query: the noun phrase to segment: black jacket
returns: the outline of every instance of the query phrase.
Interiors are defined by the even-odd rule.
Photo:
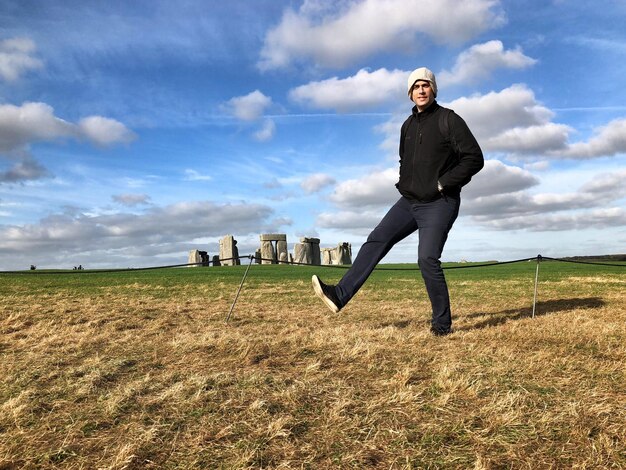
[[[462,186],[469,182],[472,176],[482,169],[484,161],[482,152],[475,138],[462,118],[453,112],[449,113],[449,128],[456,144],[457,152],[454,148],[449,135],[442,135],[439,123],[440,112],[445,114],[446,110],[435,102],[419,114],[415,105],[411,114],[402,125],[399,153],[400,157],[400,172],[399,181],[396,186],[401,194],[408,199],[415,202],[430,202],[443,196],[438,189],[438,181],[443,188],[443,195],[459,195]]]

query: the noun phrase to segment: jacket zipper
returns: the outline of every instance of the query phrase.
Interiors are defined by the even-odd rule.
[[[418,150],[417,145],[421,145],[422,141],[421,126],[421,118],[419,114],[417,116],[417,126],[416,137],[417,143],[414,147],[412,162],[411,175],[411,181],[410,188],[413,192],[414,188],[414,184],[415,166],[417,155],[416,155]]]

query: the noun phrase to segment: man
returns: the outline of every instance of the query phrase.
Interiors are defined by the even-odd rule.
[[[414,105],[412,113],[402,125],[399,150],[400,160],[399,180],[396,185],[401,196],[370,235],[361,248],[353,264],[336,286],[324,284],[315,274],[312,279],[315,292],[333,312],[337,313],[348,303],[367,279],[375,267],[394,245],[417,230],[419,235],[418,254],[418,263],[432,307],[431,332],[437,336],[451,333],[451,314],[448,290],[440,259],[449,231],[458,215],[461,189],[484,165],[483,154],[476,140],[462,118],[436,103],[437,89],[435,75],[423,66],[413,71],[408,78],[408,94]]]

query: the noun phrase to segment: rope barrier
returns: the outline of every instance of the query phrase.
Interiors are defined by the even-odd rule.
[[[173,268],[197,266],[209,266],[214,264],[213,260],[204,262],[166,265],[136,268],[121,268],[86,270],[44,270],[0,271],[0,275],[36,275],[69,274],[73,275],[80,274],[89,274],[112,273],[133,272],[153,270]],[[615,267],[626,267],[626,264],[606,263],[576,260],[565,258],[556,258],[539,255],[534,257],[505,261],[499,261],[474,264],[447,266],[442,266],[444,270],[477,268],[484,267],[498,266],[522,262],[526,262],[538,259],[588,265],[606,266]],[[349,269],[352,265],[315,265],[310,263],[292,262],[285,262],[280,264],[299,266],[314,266],[320,268]],[[258,258],[253,255],[245,255],[236,257],[220,259],[220,264],[226,261],[249,259],[274,263],[276,260],[264,258]],[[377,266],[374,270],[383,271],[419,271],[419,267],[409,267],[411,268]]]
[[[564,258],[556,258],[544,257],[542,258],[554,261],[559,261],[569,263],[579,264],[594,265],[603,266],[622,267],[626,267],[626,264],[621,264],[605,263],[586,261],[576,260]]]
[[[626,267],[626,264],[591,262],[561,258],[544,257],[540,254],[535,257],[499,262],[493,262],[474,264],[450,266],[445,266],[441,269],[454,269],[475,268],[497,266],[536,260],[536,265],[532,315],[534,319],[536,311],[539,277],[539,268],[540,262],[547,260],[589,265],[617,267]],[[116,273],[140,271],[196,266],[209,266],[218,260],[196,263],[190,263],[139,268],[88,270],[82,269],[78,270],[22,271],[0,271],[0,275],[5,274],[31,275],[72,274]],[[268,261],[273,265],[277,260],[248,255],[222,259],[219,260],[220,264],[226,261],[240,260],[247,258],[249,262],[226,318],[226,323],[229,322],[253,261],[256,260],[258,264],[264,261]],[[330,268],[349,269],[352,265],[315,265],[310,263],[292,262],[284,262],[285,265],[313,266],[317,268]],[[394,268],[377,266],[374,270],[385,271],[418,271],[420,267],[412,268]]]

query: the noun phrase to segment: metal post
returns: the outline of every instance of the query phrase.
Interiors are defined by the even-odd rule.
[[[247,255],[250,260],[250,261],[247,267],[238,289],[234,300],[229,311],[226,321],[228,323],[242,288],[253,260],[255,258],[251,255]]]
[[[536,308],[537,297],[538,285],[539,265],[542,258],[541,254],[537,255],[536,272],[535,279],[534,294],[533,305],[532,314],[532,318],[536,317],[535,316]]]

